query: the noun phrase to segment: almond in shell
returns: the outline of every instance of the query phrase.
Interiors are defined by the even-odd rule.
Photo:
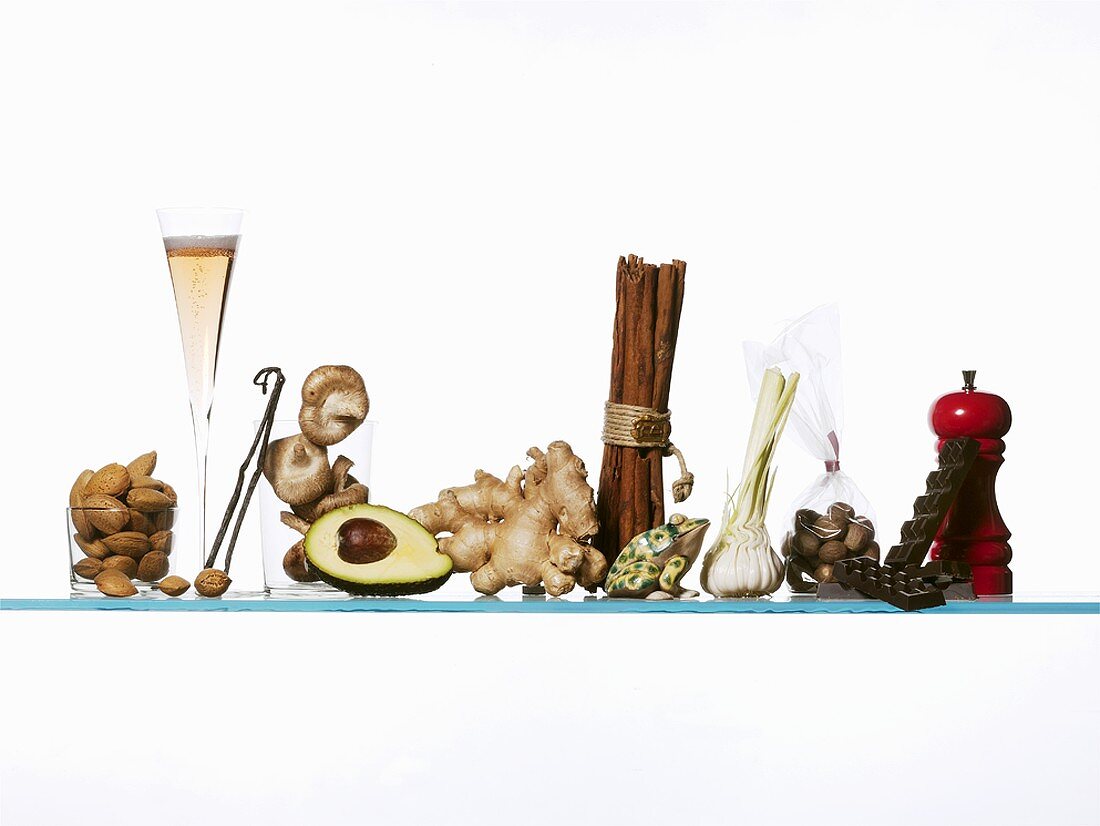
[[[151,551],[143,556],[137,566],[137,578],[146,582],[153,582],[161,579],[166,576],[169,570],[169,561],[167,555],[159,551]]]
[[[140,476],[149,477],[155,470],[157,459],[157,455],[156,451],[150,451],[139,456],[129,463],[126,467],[131,476]]]
[[[100,560],[93,558],[85,558],[73,565],[73,571],[75,575],[83,579],[90,580],[94,580],[103,568],[103,564]]]
[[[154,532],[150,537],[151,548],[155,552],[161,552],[167,556],[171,553],[172,541],[173,536],[171,531],[167,530]]]
[[[82,494],[85,487],[94,474],[93,470],[87,469],[79,475],[70,491],[69,500],[69,505],[72,510],[71,516],[74,527],[85,540],[92,540],[95,536],[95,529],[88,520],[83,510],[83,499]]]
[[[127,556],[116,555],[108,557],[102,561],[102,570],[117,570],[125,574],[128,578],[133,579],[137,573],[137,561]]]
[[[142,488],[149,488],[157,490],[163,490],[163,483],[156,479],[146,476],[131,476],[131,488],[135,489]]]
[[[208,568],[201,571],[197,576],[194,584],[197,592],[204,597],[219,597],[227,591],[231,581],[225,572],[217,569]]]
[[[152,546],[150,538],[144,534],[134,531],[123,531],[103,538],[102,542],[112,554],[124,555],[137,560],[150,551]]]
[[[150,536],[157,532],[157,527],[150,515],[132,508],[129,511],[129,521],[128,530],[139,532]]]
[[[130,491],[127,497],[127,502],[132,508],[147,513],[164,510],[174,505],[174,500],[169,498],[166,492],[145,488],[138,488]]]
[[[94,559],[101,560],[110,555],[109,549],[103,544],[102,540],[94,540],[90,541],[86,540],[78,534],[74,534],[73,539],[82,552],[88,557]]]
[[[109,597],[128,597],[137,594],[137,589],[126,575],[119,570],[107,569],[100,572],[95,578],[95,583],[99,591]]]
[[[130,475],[125,467],[116,463],[112,463],[103,467],[90,478],[83,491],[83,495],[104,494],[111,496],[118,496],[124,493],[130,486]]]
[[[105,534],[112,534],[124,529],[129,521],[129,510],[122,502],[110,495],[97,493],[82,497],[83,511],[84,516],[93,527]]]
[[[168,596],[175,597],[179,596],[186,592],[190,587],[190,583],[182,577],[173,575],[165,578],[158,585],[160,591]]]

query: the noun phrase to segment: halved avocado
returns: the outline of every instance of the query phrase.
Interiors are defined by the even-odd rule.
[[[327,584],[356,595],[391,596],[426,593],[437,589],[449,578],[452,568],[452,559],[439,551],[435,537],[416,521],[401,513],[382,506],[367,504],[358,504],[334,509],[313,522],[303,541],[307,568]]]

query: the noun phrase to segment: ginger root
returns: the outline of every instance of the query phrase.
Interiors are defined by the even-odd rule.
[[[587,542],[598,530],[593,494],[584,464],[563,440],[549,444],[546,454],[534,446],[526,454],[534,461],[525,471],[515,465],[504,480],[478,469],[473,485],[444,489],[436,501],[414,509],[408,514],[433,534],[451,533],[439,539],[439,549],[451,558],[457,571],[471,572],[473,588],[484,594],[495,594],[506,586],[542,584],[551,596],[565,595],[578,584],[591,589],[603,580],[608,569],[605,557]]]

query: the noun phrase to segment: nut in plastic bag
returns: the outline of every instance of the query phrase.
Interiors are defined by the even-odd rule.
[[[870,504],[851,478],[838,469],[824,473],[799,495],[784,522],[785,532],[781,547],[782,554],[786,561],[786,581],[793,592],[815,592],[818,583],[833,581],[832,565],[839,560],[862,556],[879,559],[880,550],[875,538],[876,517]]]
[[[834,304],[817,308],[791,324],[772,343],[746,342],[743,349],[751,386],[758,386],[763,371],[772,366],[802,374],[799,389],[793,405],[788,430],[807,452],[824,463],[825,472],[797,497],[784,521],[784,536],[780,549],[787,561],[786,577],[789,586],[796,592],[815,591],[818,583],[832,581],[832,565],[841,559],[862,556],[878,557],[879,548],[875,540],[876,517],[871,506],[854,481],[839,469],[843,413],[839,310]]]

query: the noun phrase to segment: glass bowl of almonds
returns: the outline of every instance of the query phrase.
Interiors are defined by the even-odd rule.
[[[71,490],[69,506],[66,510],[70,560],[70,582],[73,593],[100,593],[110,597],[130,597],[142,592],[158,591],[170,596],[175,584],[175,559],[172,550],[177,513],[177,496],[171,486],[151,476],[156,466],[156,453],[152,452],[138,457],[128,465],[109,464],[97,471],[85,470],[77,478]]]

